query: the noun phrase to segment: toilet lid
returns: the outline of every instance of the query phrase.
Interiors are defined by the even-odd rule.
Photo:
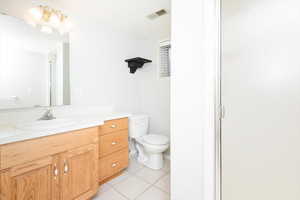
[[[150,134],[143,136],[143,139],[146,143],[154,145],[164,145],[169,143],[169,138],[167,136],[154,134]]]

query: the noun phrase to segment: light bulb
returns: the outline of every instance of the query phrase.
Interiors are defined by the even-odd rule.
[[[46,34],[51,34],[53,32],[52,28],[51,28],[47,26],[42,26],[41,28],[41,32],[48,33]]]
[[[58,15],[53,13],[52,15],[51,13],[51,16],[49,20],[50,24],[57,27],[58,25],[59,27],[60,21],[60,20],[58,16]]]
[[[33,19],[31,15],[25,15],[24,18],[25,22],[30,25],[34,27],[38,26],[37,25],[36,21]]]
[[[43,16],[43,12],[41,8],[39,7],[33,7],[35,8],[31,8],[29,12],[30,12],[30,13],[33,17],[35,20],[41,20]]]

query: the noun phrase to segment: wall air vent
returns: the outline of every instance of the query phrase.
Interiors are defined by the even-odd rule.
[[[167,11],[164,9],[160,9],[162,10],[159,10],[147,16],[147,18],[153,20],[157,18],[167,14]]]

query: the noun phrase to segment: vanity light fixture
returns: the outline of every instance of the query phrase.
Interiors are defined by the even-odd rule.
[[[56,31],[63,35],[64,34],[69,32],[72,26],[67,16],[60,11],[49,7],[50,6],[45,6],[39,5],[41,6],[34,7],[30,9],[28,13],[27,22],[31,25],[35,27],[38,27],[42,32],[49,33]]]

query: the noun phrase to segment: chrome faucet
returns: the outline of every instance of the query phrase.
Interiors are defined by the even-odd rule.
[[[53,116],[53,114],[52,110],[53,109],[50,108],[46,109],[46,111],[41,118],[38,119],[40,120],[52,120],[56,118]]]

